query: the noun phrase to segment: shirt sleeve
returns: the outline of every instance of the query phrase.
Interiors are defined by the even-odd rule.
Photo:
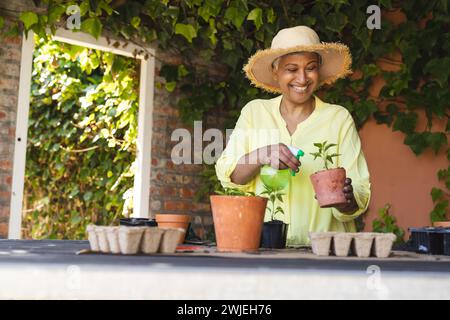
[[[366,161],[362,150],[359,136],[351,114],[347,112],[346,118],[340,132],[338,143],[338,152],[340,155],[338,159],[338,167],[342,167],[346,169],[346,173],[347,177],[352,179],[352,185],[355,199],[358,205],[359,209],[355,212],[351,214],[342,213],[335,208],[332,208],[332,213],[337,220],[343,222],[348,222],[353,220],[366,211],[369,203],[371,194],[370,185],[370,177]]]
[[[250,191],[251,181],[247,184],[243,185],[239,185],[232,182],[230,177],[237,165],[240,158],[250,152],[249,140],[251,125],[250,117],[248,114],[248,103],[242,110],[234,129],[230,136],[230,137],[225,149],[217,161],[215,167],[217,176],[219,180],[224,188],[236,188],[245,191]]]

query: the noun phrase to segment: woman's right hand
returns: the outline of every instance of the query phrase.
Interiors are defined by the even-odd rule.
[[[264,147],[258,149],[258,160],[261,165],[269,165],[276,169],[284,169],[289,168],[298,173],[301,162],[296,158],[285,144],[280,143],[278,144],[268,145]]]

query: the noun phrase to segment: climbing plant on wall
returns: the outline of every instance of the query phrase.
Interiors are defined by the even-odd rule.
[[[160,50],[169,51],[180,56],[182,60],[178,65],[165,65],[160,72],[167,79],[163,85],[169,92],[177,91],[182,97],[178,102],[181,116],[187,123],[201,118],[211,109],[221,105],[230,111],[228,127],[232,127],[243,105],[250,100],[258,97],[265,98],[266,94],[250,86],[241,69],[249,56],[259,49],[269,47],[274,34],[281,28],[303,24],[313,27],[324,41],[335,41],[339,39],[350,46],[353,57],[353,69],[362,71],[361,76],[341,80],[323,92],[325,101],[342,104],[351,112],[358,127],[373,116],[379,124],[388,125],[394,131],[401,131],[405,136],[404,142],[417,156],[430,148],[436,153],[445,149],[450,160],[447,138],[450,128],[449,114],[448,110],[450,98],[448,79],[450,71],[450,42],[448,0],[413,1],[373,0],[352,1],[348,0],[260,0],[160,0],[130,1],[116,0],[52,1],[41,1],[47,9],[47,15],[38,15],[31,12],[23,13],[15,25],[4,32],[12,34],[23,29],[43,33],[46,26],[54,27],[57,22],[66,20],[65,9],[68,4],[79,4],[82,30],[98,37],[105,28],[131,42],[150,43],[156,42]],[[366,25],[366,8],[375,3],[388,12],[400,7],[408,20],[396,26],[382,18],[380,30],[369,30]],[[437,188],[431,193],[436,205],[431,220],[443,219],[448,206],[445,195],[447,191]],[[391,56],[397,52],[403,57],[401,61],[394,61],[398,68],[395,72],[386,71],[379,67],[379,60],[390,62]],[[370,96],[369,89],[375,77],[382,77],[386,82],[378,96]],[[425,112],[428,122],[425,128],[418,128],[419,112]],[[432,126],[436,118],[447,122],[445,129],[437,131]],[[448,188],[449,172],[447,167],[439,172],[439,177],[447,182]],[[207,177],[207,181],[212,181],[210,191],[216,182]]]
[[[127,215],[132,208],[132,191],[134,178],[133,165],[135,158],[135,142],[137,131],[137,98],[138,78],[136,74],[137,63],[134,59],[117,56],[113,54],[36,37],[36,48],[34,55],[28,137],[25,186],[25,196],[24,237],[29,238],[83,239],[85,226],[90,223],[108,225],[116,221],[122,214]]]

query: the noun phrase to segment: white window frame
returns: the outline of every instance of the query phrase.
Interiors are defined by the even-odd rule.
[[[131,43],[123,48],[123,41],[118,41],[122,44],[116,47],[111,44],[117,40],[108,41],[104,36],[96,39],[90,35],[82,32],[74,32],[64,29],[58,29],[53,37],[56,41],[87,47],[141,60],[140,73],[140,81],[138,119],[138,131],[136,145],[136,162],[133,195],[134,202],[133,217],[149,218],[149,204],[151,157],[152,124],[154,88],[155,50],[151,48],[143,48]],[[14,154],[12,187],[10,207],[9,230],[8,239],[21,239],[22,212],[25,168],[29,109],[34,45],[34,34],[30,31],[27,37],[23,36],[20,75]],[[143,52],[148,52],[149,56],[145,60]],[[135,56],[136,51],[141,53]]]

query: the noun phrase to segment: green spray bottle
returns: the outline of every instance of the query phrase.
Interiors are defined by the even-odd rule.
[[[286,169],[277,169],[273,168],[269,165],[264,165],[261,169],[260,173],[260,177],[264,185],[274,190],[279,190],[284,189],[288,185],[291,175],[295,177],[295,171],[288,168]],[[290,146],[289,145],[289,149],[295,157],[299,160],[305,154],[301,149]]]

